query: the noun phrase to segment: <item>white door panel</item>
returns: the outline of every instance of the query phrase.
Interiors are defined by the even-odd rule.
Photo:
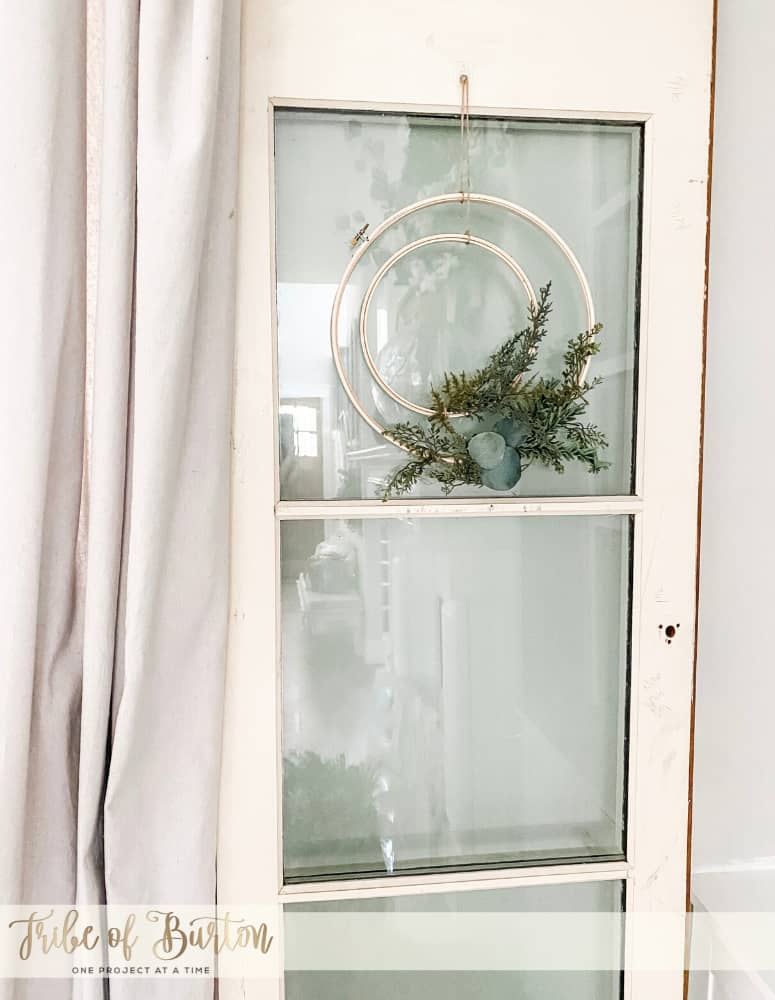
[[[333,901],[387,890],[412,897],[431,891],[518,885],[547,885],[625,878],[627,909],[674,913],[684,911],[693,647],[713,3],[709,0],[637,4],[611,0],[459,3],[434,0],[369,4],[338,0],[245,0],[243,14],[236,395],[234,424],[232,598],[219,865],[219,899],[250,902],[323,898],[312,882],[283,886],[281,725],[291,683],[282,674],[279,639],[297,626],[281,619],[281,557],[280,528],[312,545],[327,517],[357,519],[376,546],[384,505],[355,494],[332,509],[337,469],[324,469],[316,498],[281,499],[277,457],[277,404],[303,407],[315,393],[314,350],[283,390],[283,357],[294,345],[284,339],[283,316],[326,315],[329,277],[284,269],[282,242],[290,227],[280,187],[286,168],[276,156],[275,114],[294,110],[457,114],[461,71],[470,76],[471,116],[642,124],[643,171],[636,309],[639,328],[636,381],[633,492],[613,484],[604,496],[544,496],[548,489],[493,507],[477,496],[411,498],[390,508],[389,518],[470,519],[471,546],[478,539],[476,520],[525,519],[525,529],[512,534],[524,560],[537,550],[528,524],[549,517],[633,519],[630,617],[629,689],[626,832],[621,858],[521,867],[518,858],[500,879],[451,871],[329,883],[323,896]],[[548,694],[527,671],[507,690],[524,698],[524,726],[503,715],[493,723],[493,734],[504,740],[514,731],[531,748],[541,747],[551,733]],[[669,974],[625,974],[627,1000],[679,1000],[684,939],[678,932],[663,947]],[[461,646],[475,642],[476,621],[460,622],[460,592],[447,592],[438,600],[440,628],[434,651],[460,681],[467,668],[456,666]],[[565,800],[566,815],[580,815],[605,798],[609,815],[625,805],[598,788],[600,742],[579,754],[588,776]],[[476,810],[493,826],[509,811],[482,787],[468,797],[446,780],[448,810],[457,818]],[[492,758],[495,746],[470,733],[446,744],[458,767],[503,767]],[[372,660],[384,654],[377,583],[371,584],[364,617],[363,646]],[[278,996],[276,985],[222,983],[221,996]],[[574,744],[550,740],[558,756],[546,751],[547,773],[562,776]],[[544,821],[554,807],[524,784],[524,808]],[[653,958],[651,941],[628,934],[627,956]],[[445,704],[448,717],[466,703],[465,693],[448,685]],[[411,607],[405,606],[390,627],[410,635]],[[323,394],[318,428],[332,418],[333,390]],[[479,714],[497,709],[484,688],[474,698]],[[606,610],[592,601],[585,613],[595,642],[594,623]],[[302,699],[290,708],[304,717],[312,702]],[[303,237],[304,219],[287,243],[295,247]],[[620,363],[614,359],[599,371],[605,376]],[[310,242],[322,224],[310,219]],[[616,738],[624,746],[624,716]],[[599,603],[607,591],[599,575]],[[333,169],[321,156],[319,171]],[[628,560],[620,582],[627,587]]]

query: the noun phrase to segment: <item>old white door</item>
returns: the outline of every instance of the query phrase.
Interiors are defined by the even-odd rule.
[[[223,982],[221,995],[306,997],[527,996],[677,1000],[681,993],[685,895],[713,4],[708,0],[502,2],[249,0],[244,4],[238,322],[234,440],[233,599],[219,871],[221,900],[282,903],[287,911],[314,902],[332,912],[625,911],[624,972],[293,972],[280,984]],[[551,279],[554,308],[537,366],[542,375],[559,374],[565,341],[588,327],[590,300],[604,328],[589,374],[603,380],[590,394],[589,417],[607,434],[607,468],[595,476],[573,461],[562,475],[534,461],[513,490],[460,486],[447,498],[432,481],[384,505],[379,485],[408,458],[374,429],[415,416],[385,390],[422,407],[444,371],[476,368],[523,321],[529,297],[512,260],[535,290]],[[423,241],[375,283],[364,337],[375,371],[364,364],[358,330],[361,301],[382,264],[414,240]],[[425,205],[367,244],[357,241],[407,205],[462,190],[476,197]],[[679,915],[657,941],[635,918],[643,913]],[[470,120],[461,132],[459,74],[470,78]],[[346,287],[339,285],[355,253],[359,260]]]

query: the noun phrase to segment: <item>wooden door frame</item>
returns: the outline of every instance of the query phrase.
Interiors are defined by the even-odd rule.
[[[632,741],[635,751],[630,773],[632,842],[628,844],[628,896],[634,910],[682,911],[687,873],[687,836],[676,827],[687,806],[696,605],[696,549],[707,225],[707,119],[711,109],[711,41],[715,25],[710,0],[691,0],[679,25],[669,0],[656,0],[642,20],[637,49],[672,50],[676,71],[670,72],[669,60],[638,86],[644,63],[615,88],[602,61],[581,58],[568,36],[559,37],[548,62],[569,67],[549,81],[538,53],[526,56],[528,66],[509,85],[506,65],[485,56],[484,40],[467,45],[482,50],[462,60],[467,44],[449,33],[447,72],[437,59],[396,76],[386,51],[370,62],[368,75],[340,60],[335,66],[320,52],[321,32],[332,30],[315,14],[310,0],[297,0],[274,10],[246,1],[243,8],[242,131],[240,169],[236,387],[234,425],[232,595],[219,866],[220,898],[261,902],[282,898],[278,806],[265,779],[256,787],[256,772],[278,781],[279,671],[274,573],[278,555],[276,524],[277,483],[271,496],[265,471],[276,466],[272,400],[276,402],[272,241],[271,113],[275,104],[453,112],[458,70],[465,68],[484,103],[471,108],[473,114],[645,121],[646,137],[641,325],[643,378],[639,390],[639,470],[635,497],[593,498],[607,512],[633,512],[641,522],[640,542],[634,554],[639,593],[633,613]],[[355,0],[339,0],[331,14],[335,21],[353,19],[349,48],[364,52],[383,20],[383,13],[374,12],[374,25],[364,24]],[[673,970],[660,981],[628,976],[627,1000],[645,1000],[656,992],[672,1000],[682,979]],[[589,47],[598,53],[623,41],[605,19],[628,18],[611,0],[599,0],[601,41],[591,38]],[[528,869],[508,874],[520,884],[579,875],[578,865],[574,873]],[[542,516],[557,498],[524,498],[524,516]],[[496,15],[510,25],[519,23],[524,11],[489,0]],[[672,421],[653,404],[645,419],[647,394],[678,407]],[[681,625],[678,639],[668,646],[663,636],[667,625]],[[569,23],[580,16],[569,0],[559,0]],[[524,107],[509,107],[502,94],[519,93]],[[676,941],[666,960],[672,969],[684,943]],[[507,59],[508,49],[497,39],[485,45]],[[628,940],[628,961],[638,962],[638,942]],[[422,49],[411,39],[405,57]],[[399,3],[398,16],[412,6]],[[575,501],[562,502],[567,514]]]

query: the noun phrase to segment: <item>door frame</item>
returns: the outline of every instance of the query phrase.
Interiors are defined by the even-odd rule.
[[[275,54],[266,58],[270,16],[246,2],[243,12],[243,125],[240,154],[239,239],[233,477],[232,607],[230,626],[219,861],[219,898],[245,902],[335,898],[406,893],[588,880],[626,878],[627,911],[683,914],[687,873],[687,817],[696,594],[695,578],[703,336],[712,12],[710,0],[691,0],[691,9],[702,23],[683,72],[656,74],[618,99],[596,72],[592,86],[582,86],[572,106],[537,103],[518,108],[494,101],[470,107],[471,115],[644,122],[644,157],[635,494],[631,497],[524,498],[514,501],[390,501],[389,509],[414,515],[544,516],[550,513],[618,513],[634,515],[627,861],[479,872],[282,886],[279,798],[280,757],[278,520],[319,515],[384,517],[386,506],[378,501],[279,503],[276,464],[276,371],[274,285],[273,113],[276,106],[455,114],[459,106],[448,101],[416,103],[400,92],[452,94],[457,78],[437,80],[424,71],[395,82],[383,71],[376,80],[329,68],[322,81],[278,57],[284,46],[309,55],[313,39],[288,19],[308,9],[311,0],[295,0],[274,36]],[[625,973],[626,1000],[681,996],[684,939],[677,934],[665,945],[664,963],[669,973]],[[653,942],[627,925],[625,964],[654,966]],[[644,35],[658,37],[671,20],[668,0],[655,0]],[[466,65],[474,96],[479,92],[476,59]],[[675,407],[671,423],[655,402],[668,398]],[[675,642],[667,645],[664,632],[667,625],[681,624]],[[274,491],[267,488],[266,468],[275,468]],[[368,90],[368,99],[351,101],[346,94]],[[503,81],[488,85],[491,94],[503,93]],[[611,10],[610,0],[595,0],[602,13]],[[556,83],[546,94],[560,99]],[[680,405],[674,387],[686,389]],[[556,4],[569,14],[570,0]],[[670,262],[662,249],[674,245]]]

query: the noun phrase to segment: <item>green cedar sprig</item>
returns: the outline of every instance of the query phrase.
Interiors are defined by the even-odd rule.
[[[489,358],[487,364],[473,372],[445,373],[439,386],[431,388],[431,414],[426,422],[400,422],[385,429],[385,437],[407,449],[411,458],[387,478],[382,493],[383,500],[409,492],[420,480],[436,480],[446,496],[460,485],[481,485],[481,470],[467,452],[468,439],[456,430],[456,419],[449,416],[453,412],[480,420],[511,416],[527,429],[527,436],[519,447],[522,469],[537,461],[562,475],[568,462],[579,461],[595,474],[610,466],[599,453],[609,445],[604,434],[596,425],[581,420],[588,406],[588,395],[602,380],[579,381],[589,359],[599,352],[600,324],[570,340],[564,354],[564,367],[560,377],[541,378],[532,373],[541,343],[547,335],[547,322],[552,309],[549,284],[541,288],[536,305],[530,308],[528,325],[508,338]]]

